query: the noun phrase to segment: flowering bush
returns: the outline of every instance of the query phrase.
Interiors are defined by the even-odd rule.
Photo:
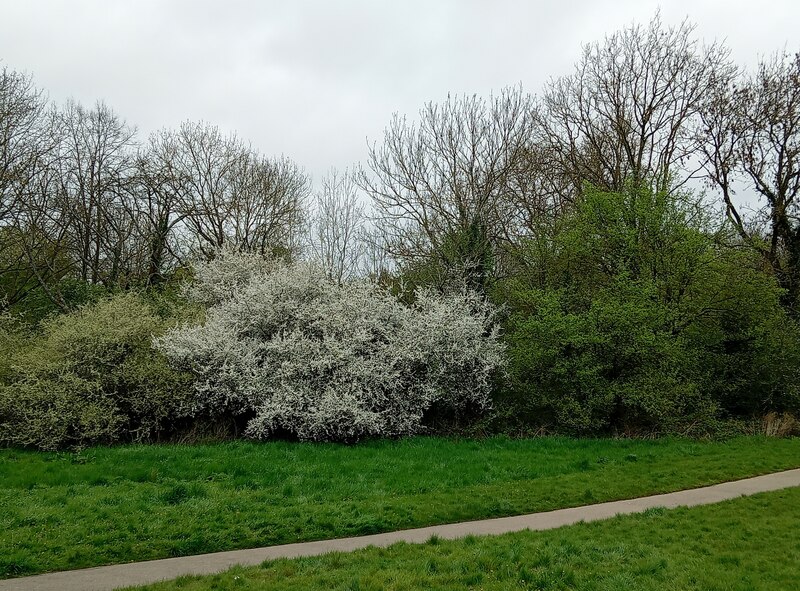
[[[208,261],[200,262],[194,266],[195,280],[185,285],[184,295],[195,302],[207,306],[212,306],[232,297],[238,289],[249,283],[255,276],[262,275],[277,267],[278,263],[277,259],[269,259],[257,253],[244,251],[240,252],[234,247],[224,246],[217,251],[215,258]]]
[[[481,410],[488,405],[492,375],[503,365],[503,350],[493,320],[493,308],[473,294],[442,296],[420,291],[415,306],[406,307],[389,294],[367,281],[336,285],[317,267],[266,262],[258,272],[234,255],[225,255],[237,269],[248,268],[244,282],[222,281],[233,288],[208,309],[205,324],[175,328],[154,342],[177,367],[191,370],[197,376],[193,412],[210,414],[231,413],[250,417],[245,434],[260,439],[286,430],[305,440],[351,441],[367,436],[395,436],[419,432],[425,412],[433,406],[455,412],[466,409]],[[223,294],[218,276],[209,264],[197,272],[198,283],[190,293]],[[232,272],[217,264],[222,275],[229,278]]]
[[[121,293],[44,322],[39,335],[12,351],[7,362],[6,375],[0,384],[0,444],[30,446],[48,450],[122,441],[145,441],[172,428],[174,421],[185,416],[184,405],[191,394],[190,375],[172,369],[165,358],[151,347],[152,335],[162,333],[168,324],[156,315],[148,301],[135,293]]]

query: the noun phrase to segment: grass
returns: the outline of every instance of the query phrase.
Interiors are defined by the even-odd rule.
[[[325,589],[346,591],[409,590],[423,589],[443,591],[468,589],[497,590],[518,589],[592,591],[684,591],[756,591],[797,589],[800,578],[800,489],[789,489],[692,509],[652,509],[645,513],[543,532],[528,532],[451,541],[432,540],[426,545],[397,544],[385,549],[372,548],[347,554],[330,554],[319,557],[266,562],[262,567],[232,569],[222,574],[205,577],[187,577],[142,588],[151,591],[272,590],[293,591]]]
[[[92,566],[301,541],[364,534],[449,522],[532,512],[671,491],[800,466],[800,439],[739,438],[723,442],[700,442],[681,440],[578,440],[565,438],[464,440],[432,438],[417,438],[399,441],[378,441],[355,445],[238,442],[201,446],[130,446],[90,449],[78,454],[0,450],[0,576],[9,577]]]

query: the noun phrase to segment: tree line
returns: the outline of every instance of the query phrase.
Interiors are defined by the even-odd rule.
[[[493,275],[503,276],[513,271],[513,254],[522,241],[546,237],[559,219],[578,202],[587,189],[615,192],[646,187],[655,193],[706,192],[719,198],[724,213],[712,221],[734,227],[740,243],[758,252],[786,292],[784,302],[793,310],[798,295],[797,200],[800,178],[800,56],[780,52],[762,61],[753,73],[735,66],[723,44],[700,45],[689,22],[667,28],[657,15],[647,26],[635,25],[585,47],[573,73],[550,80],[539,96],[528,95],[517,86],[492,97],[450,97],[443,103],[427,103],[415,123],[397,115],[387,128],[383,143],[372,145],[363,184],[373,203],[392,256],[407,264],[422,263],[443,283],[453,274],[473,286],[481,286]],[[492,260],[492,273],[485,267]]]
[[[224,136],[217,127],[201,123],[185,123],[177,129],[153,134],[144,146],[137,143],[134,131],[102,102],[90,110],[72,101],[60,108],[47,104],[28,77],[5,69],[0,77],[0,108],[2,112],[0,233],[3,254],[0,277],[7,306],[23,300],[32,291],[42,291],[60,309],[68,309],[62,290],[69,280],[107,287],[155,286],[195,256],[207,256],[227,242],[261,253],[292,249],[297,236],[309,187],[307,175],[288,158],[266,158],[233,135]]]
[[[739,241],[758,252],[786,291],[785,303],[793,309],[800,287],[796,200],[800,184],[800,56],[779,53],[762,61],[754,73],[735,66],[723,44],[700,45],[689,22],[666,27],[657,15],[649,24],[632,26],[585,47],[573,72],[551,80],[537,97],[516,86],[489,97],[455,96],[425,105],[415,121],[396,114],[380,141],[370,145],[364,167],[331,173],[312,198],[311,178],[288,157],[266,157],[245,142],[209,124],[188,122],[140,141],[134,129],[102,101],[89,109],[73,101],[51,106],[29,76],[4,67],[0,76],[0,282],[6,307],[22,300],[33,291],[42,292],[61,309],[68,307],[62,292],[65,279],[103,286],[155,285],[196,257],[207,259],[224,244],[249,251],[317,258],[339,279],[393,268],[389,261],[418,270],[441,287],[453,281],[481,289],[494,277],[512,273],[515,250],[523,240],[545,236],[588,187],[613,192],[632,186],[670,192],[706,189],[720,197],[726,223],[735,229]]]
[[[143,140],[106,105],[50,104],[28,76],[5,68],[0,77],[0,354],[0,441],[55,447],[67,443],[148,439],[206,422],[241,432],[259,412],[271,417],[258,437],[311,430],[322,439],[405,434],[431,428],[468,430],[707,434],[742,430],[747,422],[775,415],[789,429],[800,412],[800,225],[800,54],[774,53],[749,71],[734,64],[723,43],[700,44],[690,22],[667,27],[658,15],[645,25],[632,25],[584,48],[573,72],[549,81],[537,95],[515,86],[486,97],[458,95],[424,105],[415,119],[395,115],[359,166],[331,172],[315,186],[302,167],[285,157],[266,157],[244,141],[207,123],[187,122]],[[403,430],[377,419],[412,400],[412,389],[422,397]],[[465,384],[480,384],[462,394],[481,404],[449,404]],[[124,319],[126,309],[138,310],[139,320]],[[355,416],[367,421],[353,432]]]

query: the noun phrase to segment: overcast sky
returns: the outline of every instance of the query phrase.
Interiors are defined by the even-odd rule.
[[[234,131],[266,155],[286,154],[306,168],[318,180],[330,166],[344,167],[365,159],[367,140],[379,140],[393,112],[414,115],[426,101],[446,98],[448,92],[485,94],[518,83],[535,93],[548,78],[568,73],[579,56],[581,44],[594,41],[633,22],[647,23],[659,7],[665,23],[678,23],[686,17],[697,25],[698,38],[725,40],[737,62],[751,65],[762,55],[785,48],[793,52],[799,49],[800,2],[792,1],[587,1],[456,0],[318,1],[0,0],[0,65],[29,72],[57,103],[72,97],[89,106],[101,98],[140,130],[141,137],[158,128],[176,126],[183,120],[204,120]]]

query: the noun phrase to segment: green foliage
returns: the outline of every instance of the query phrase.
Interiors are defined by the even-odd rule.
[[[9,311],[19,317],[21,321],[29,325],[33,326],[48,318],[64,313],[64,309],[73,310],[98,301],[109,294],[108,289],[101,285],[95,285],[75,279],[64,279],[49,286],[50,292],[60,298],[63,308],[37,283],[31,282],[27,289],[23,298],[9,306]]]
[[[484,292],[494,271],[494,255],[486,224],[478,219],[473,219],[463,230],[451,233],[446,236],[441,247],[441,264],[445,270],[450,282],[455,284],[480,293]]]
[[[25,323],[34,325],[47,317],[96,301],[108,293],[106,286],[91,284],[72,277],[74,267],[63,250],[49,243],[46,237],[37,235],[34,229],[0,228],[0,272],[0,309],[5,308]],[[40,246],[32,252],[28,252],[22,247],[23,242],[40,242]],[[35,233],[29,237],[22,236],[23,232]]]
[[[34,269],[38,270],[40,278],[50,284],[62,280],[70,266],[68,261],[59,250],[47,244],[47,238],[31,228],[23,229],[12,226],[2,226],[0,230],[0,299],[0,307],[13,307],[17,313],[26,309],[26,300],[41,298],[43,294]],[[35,242],[40,241],[44,245],[32,252],[28,251],[22,246],[26,242]],[[49,270],[62,267],[66,271],[59,273],[53,273]]]
[[[12,355],[21,350],[24,346],[25,341],[24,336],[23,329],[10,313],[0,313],[0,388],[11,375],[11,369]]]
[[[710,396],[717,400],[728,416],[763,415],[772,411],[785,411],[796,413],[800,411],[800,333],[797,322],[781,304],[784,294],[773,277],[767,276],[759,269],[754,255],[745,251],[728,251],[725,256],[717,255],[695,282],[687,316],[682,325],[682,337],[691,347],[704,374],[703,383]]]
[[[475,219],[461,229],[450,231],[444,235],[440,244],[430,250],[427,255],[406,263],[401,268],[401,279],[403,296],[408,301],[413,301],[413,292],[420,287],[433,287],[445,291],[459,291],[465,288],[482,294],[490,287],[495,271],[495,255],[486,224],[479,219]]]
[[[159,318],[141,297],[132,293],[123,293],[42,322],[40,335],[27,346],[12,356],[7,384],[0,389],[0,441],[10,444],[53,449],[122,440],[144,440],[168,427],[170,421],[179,416],[189,391],[189,377],[171,369],[163,357],[151,348],[152,337],[166,329],[166,322]]]
[[[113,441],[119,437],[124,417],[120,416],[112,401],[105,396],[97,383],[83,379],[70,372],[56,378],[39,378],[34,376],[4,388],[0,388],[0,436],[5,442],[20,446],[37,447],[43,449],[56,449],[67,444],[78,447],[101,441]]]
[[[534,243],[527,258],[528,270],[503,286],[500,296],[507,298],[511,311],[506,327],[513,385],[498,397],[498,403],[515,407],[517,418],[579,434],[616,430],[628,432],[708,432],[719,418],[760,414],[773,410],[797,410],[800,358],[797,327],[780,306],[781,291],[773,279],[760,271],[754,254],[723,244],[724,231],[709,233],[701,204],[644,191],[630,191],[620,194],[588,191],[572,215],[566,216],[547,250]]]
[[[663,308],[652,301],[647,289],[635,284],[622,283],[598,295],[584,312],[569,311],[563,292],[528,292],[529,311],[514,314],[508,324],[509,351],[517,403],[525,410],[527,419],[576,433],[602,432],[609,429],[674,431],[687,421],[706,421],[714,417],[717,408],[713,401],[704,396],[686,372],[694,363],[689,353],[668,329]]]

